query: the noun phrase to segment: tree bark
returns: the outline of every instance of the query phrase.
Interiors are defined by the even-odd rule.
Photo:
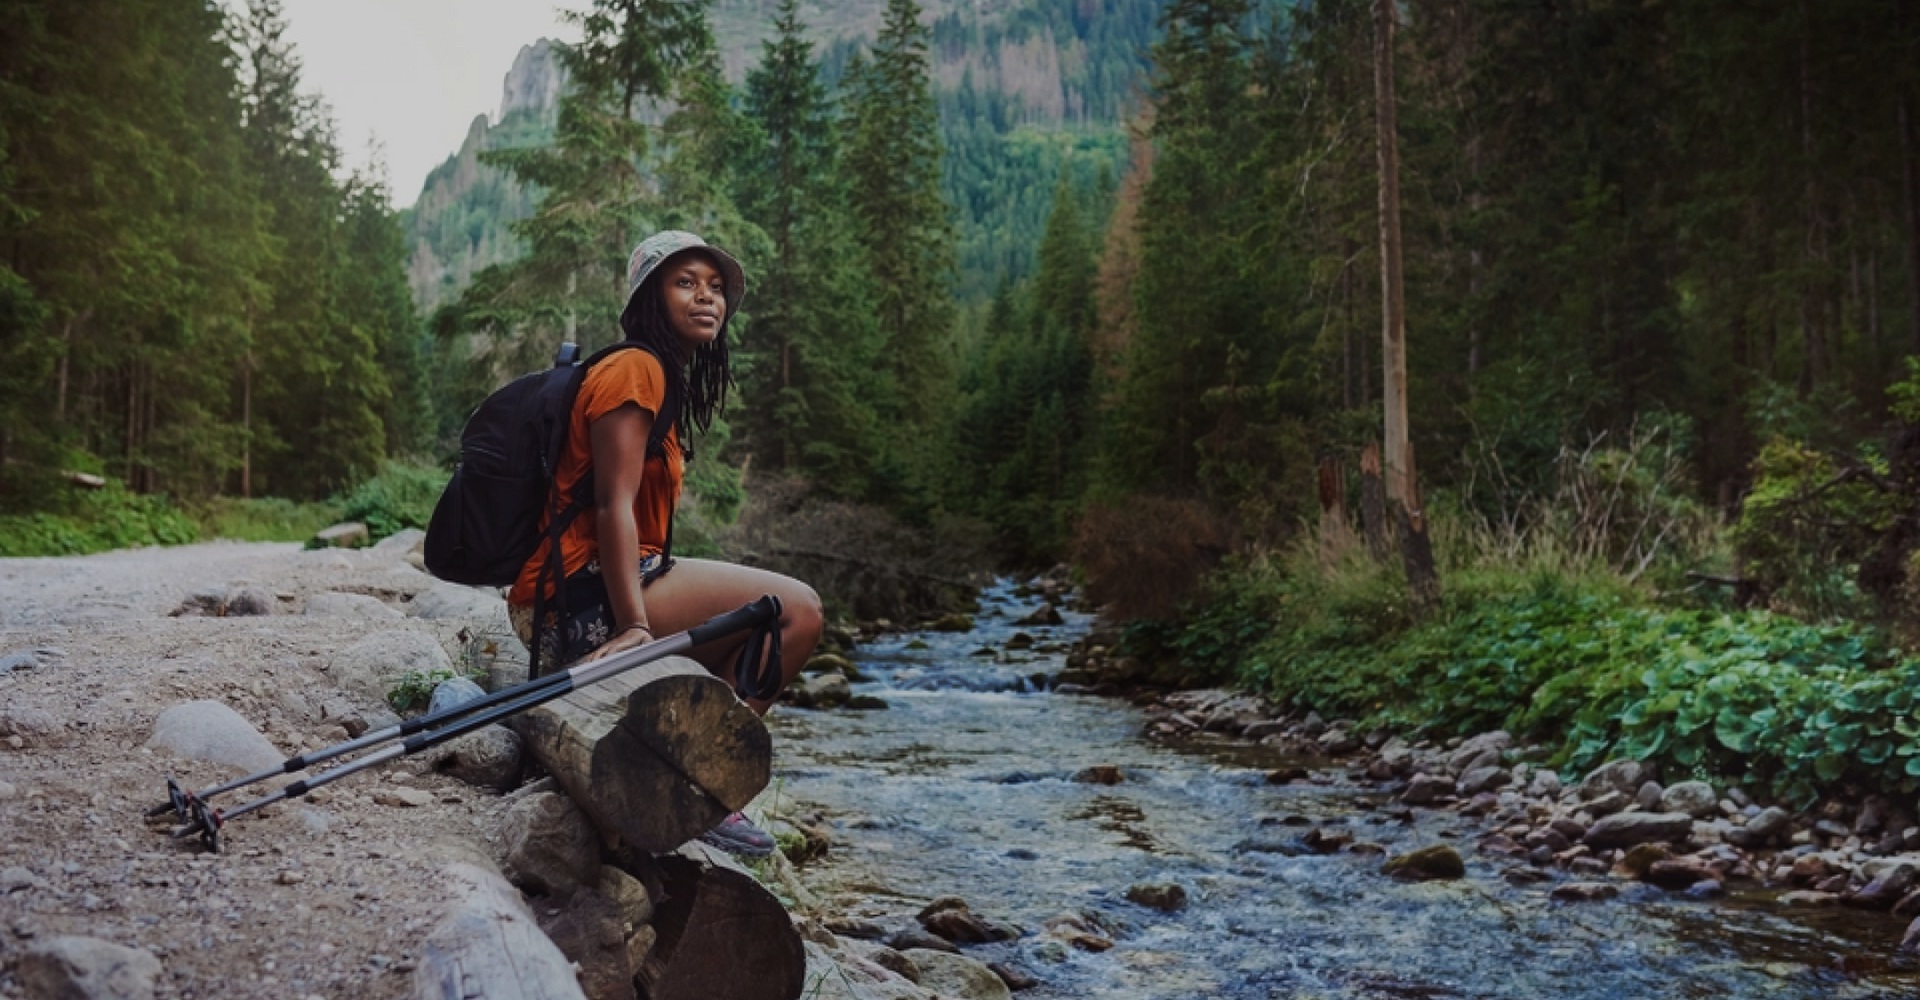
[[[466,883],[443,923],[431,933],[413,977],[413,997],[424,1000],[586,1000],[568,961],[539,928],[519,893],[496,874],[468,864],[449,865],[445,876],[451,881]]]
[[[651,925],[658,936],[637,969],[635,983],[647,1000],[797,1000],[804,986],[806,966],[804,947],[785,907],[763,885],[724,854],[694,843],[650,860],[665,891]]]
[[[1898,114],[1900,127],[1907,238],[1907,253],[1909,269],[1910,323],[1909,352],[1920,355],[1920,165],[1916,164],[1916,142],[1911,99],[1903,85],[1898,104]]]
[[[1385,562],[1391,550],[1390,530],[1387,524],[1385,496],[1379,446],[1374,442],[1369,442],[1363,449],[1360,460],[1362,528],[1368,550],[1374,559]]]
[[[1404,300],[1397,158],[1397,135],[1393,57],[1396,5],[1390,0],[1373,0],[1375,84],[1378,168],[1378,202],[1381,257],[1383,332],[1384,473],[1387,500],[1404,503],[1408,476],[1407,447],[1406,367],[1404,337]]]
[[[763,723],[726,684],[689,659],[670,657],[516,716],[514,727],[534,754],[610,842],[649,852],[666,852],[713,828],[730,813],[742,808],[765,787],[770,777],[771,739]]]

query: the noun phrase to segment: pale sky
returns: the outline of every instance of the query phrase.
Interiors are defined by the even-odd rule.
[[[458,149],[475,115],[497,116],[503,80],[520,48],[542,37],[574,41],[578,32],[560,22],[556,10],[586,6],[579,0],[283,0],[289,37],[302,61],[304,90],[321,94],[332,110],[349,167],[368,163],[370,137],[381,145],[396,206],[409,207],[417,198],[428,171]],[[243,0],[227,0],[230,6],[243,6]]]

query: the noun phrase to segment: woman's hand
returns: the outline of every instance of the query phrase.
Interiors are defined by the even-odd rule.
[[[591,662],[650,643],[655,639],[646,627],[636,625],[617,633],[606,642],[583,658],[583,662]]]

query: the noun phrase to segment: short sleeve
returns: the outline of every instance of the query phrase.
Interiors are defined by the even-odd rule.
[[[666,390],[665,372],[657,358],[649,350],[630,349],[616,352],[595,365],[587,374],[580,391],[578,411],[589,425],[606,414],[628,403],[634,403],[651,414],[658,414],[665,400]]]

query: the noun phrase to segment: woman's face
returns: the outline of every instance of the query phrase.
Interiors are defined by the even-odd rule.
[[[662,264],[662,291],[668,322],[690,350],[717,339],[726,317],[725,278],[704,254],[682,253]]]

